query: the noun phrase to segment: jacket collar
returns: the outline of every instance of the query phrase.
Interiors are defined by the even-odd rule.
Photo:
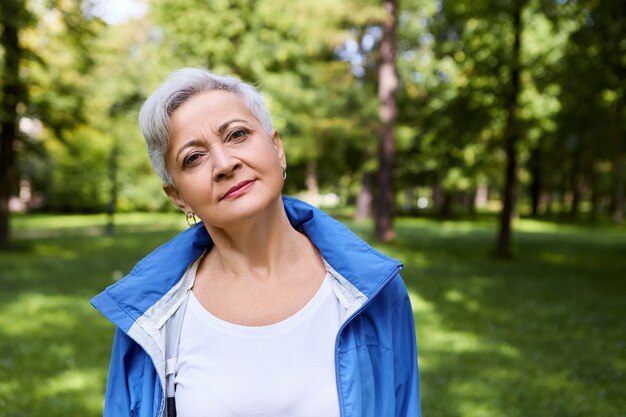
[[[179,281],[188,267],[208,248],[213,244],[203,224],[200,223],[184,231],[142,259],[125,278],[114,284],[92,299],[91,303],[124,332],[128,332],[135,322],[168,293]],[[368,299],[376,293],[390,275],[395,274],[402,266],[399,262],[380,253],[356,236],[347,228],[320,210],[302,201],[288,197],[282,197],[286,213],[293,227],[304,232],[318,249],[328,264]]]

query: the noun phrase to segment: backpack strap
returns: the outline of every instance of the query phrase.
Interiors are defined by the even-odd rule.
[[[183,302],[174,314],[166,321],[166,342],[165,346],[166,384],[165,390],[166,396],[166,401],[164,413],[164,417],[176,417],[175,394],[175,376],[177,365],[180,336],[181,334],[184,316],[186,311],[189,295],[189,291],[186,292]]]

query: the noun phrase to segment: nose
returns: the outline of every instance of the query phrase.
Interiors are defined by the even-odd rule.
[[[241,163],[231,152],[226,146],[216,146],[212,149],[213,169],[213,179],[217,182],[231,177],[241,167]]]

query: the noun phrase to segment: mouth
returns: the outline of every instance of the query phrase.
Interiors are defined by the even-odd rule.
[[[222,199],[233,199],[243,194],[254,186],[255,180],[246,180],[240,182],[232,187],[223,195]]]

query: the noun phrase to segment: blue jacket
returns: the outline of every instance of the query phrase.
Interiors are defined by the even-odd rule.
[[[342,417],[362,417],[421,416],[414,322],[412,309],[406,289],[399,274],[402,264],[378,252],[325,213],[299,200],[283,197],[285,209],[293,227],[304,232],[318,249],[334,279],[334,290],[344,310],[343,321],[337,336],[335,352],[337,386]],[[114,340],[105,400],[104,417],[161,417],[164,410],[166,323],[184,302],[186,293],[193,283],[181,279],[186,269],[213,243],[203,225],[199,224],[180,234],[141,260],[125,278],[111,286],[92,300],[92,304],[117,326]]]

